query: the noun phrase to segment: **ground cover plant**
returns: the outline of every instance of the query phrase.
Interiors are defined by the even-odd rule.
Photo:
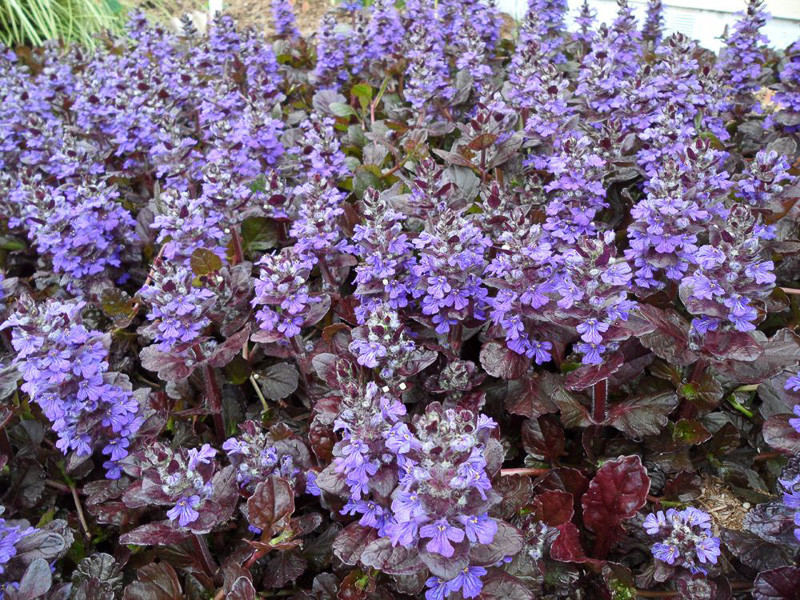
[[[125,32],[90,52],[77,45],[0,53],[0,174],[3,356],[0,360],[0,597],[11,599],[392,599],[795,599],[800,597],[800,359],[799,210],[800,44],[773,51],[759,32],[767,18],[759,0],[751,1],[717,57],[680,34],[663,36],[659,1],[651,1],[645,23],[638,24],[625,0],[611,25],[598,25],[584,3],[574,32],[566,32],[564,1],[534,0],[514,36],[500,36],[501,15],[478,0],[409,0],[402,12],[389,0],[341,7],[325,16],[314,39],[300,37],[288,2],[274,0],[276,35],[269,39],[218,16],[203,35],[187,19],[181,32],[166,31],[135,14]]]

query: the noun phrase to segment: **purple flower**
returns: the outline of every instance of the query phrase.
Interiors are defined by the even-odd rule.
[[[454,552],[454,548],[450,542],[460,542],[464,539],[465,535],[464,531],[448,523],[447,519],[442,518],[430,524],[421,527],[419,532],[421,538],[432,538],[426,545],[426,549],[430,552],[436,553],[446,557],[452,556]]]
[[[419,531],[419,523],[415,520],[401,522],[391,522],[385,527],[386,534],[389,538],[393,546],[399,544],[404,547],[409,548],[417,542]]]
[[[392,502],[392,510],[396,519],[400,522],[404,522],[412,520],[425,518],[425,514],[419,496],[414,492],[408,492],[400,490]]]
[[[473,543],[477,542],[483,544],[487,544],[491,543],[498,528],[496,521],[487,515],[471,516],[461,515],[458,520],[463,524],[467,538]]]
[[[793,412],[796,417],[789,419],[790,425],[800,434],[800,404],[793,406]],[[795,377],[789,379],[798,379],[796,375]],[[788,380],[787,385],[788,387]]]
[[[196,509],[201,503],[199,495],[192,495],[192,496],[180,499],[173,508],[167,512],[167,516],[173,521],[177,520],[181,527],[185,527],[199,518],[199,514]]]
[[[456,577],[448,582],[448,591],[453,592],[461,591],[463,598],[475,598],[479,596],[483,588],[483,584],[481,578],[488,572],[485,568],[478,566],[467,566]]]
[[[450,594],[449,582],[444,581],[439,578],[434,576],[426,580],[426,585],[428,588],[425,593],[425,600],[443,600]]]
[[[677,546],[663,543],[655,543],[652,548],[652,553],[654,557],[668,564],[673,565],[678,558],[680,550]]]
[[[418,447],[419,443],[411,433],[405,423],[395,423],[389,431],[385,433],[386,441],[386,447],[390,450],[398,454],[405,454],[411,451],[412,447]]]

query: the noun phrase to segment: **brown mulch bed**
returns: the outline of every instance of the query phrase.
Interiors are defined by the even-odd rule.
[[[271,0],[225,0],[224,5],[224,12],[232,16],[240,27],[255,27],[269,33],[272,27],[271,6]],[[141,0],[139,6],[159,20],[166,20],[170,17],[176,17],[195,11],[204,11],[207,7],[207,0]],[[329,0],[291,0],[294,5],[298,26],[303,35],[308,36],[315,32],[324,13],[333,6]]]

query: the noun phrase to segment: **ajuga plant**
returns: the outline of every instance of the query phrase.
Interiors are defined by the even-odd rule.
[[[611,24],[595,26],[592,2],[584,2],[572,32],[563,0],[532,0],[518,27],[503,26],[495,4],[468,0],[347,3],[328,12],[313,38],[300,36],[288,1],[274,0],[271,38],[217,15],[206,29],[167,30],[133,14],[122,36],[98,37],[95,51],[68,45],[0,53],[0,599],[119,600],[162,598],[348,600],[620,600],[638,598],[795,600],[800,586],[800,183],[798,44],[770,51],[761,35],[763,4],[751,1],[717,57],[684,35],[662,33],[661,2],[653,1],[641,26],[624,0]]]

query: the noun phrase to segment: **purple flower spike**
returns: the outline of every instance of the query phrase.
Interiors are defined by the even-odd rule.
[[[671,509],[650,514],[645,519],[643,525],[646,532],[659,540],[652,547],[653,557],[670,565],[684,567],[695,573],[707,573],[707,565],[716,564],[720,554],[720,539],[712,535],[712,523],[710,515],[692,507],[679,511]]]

